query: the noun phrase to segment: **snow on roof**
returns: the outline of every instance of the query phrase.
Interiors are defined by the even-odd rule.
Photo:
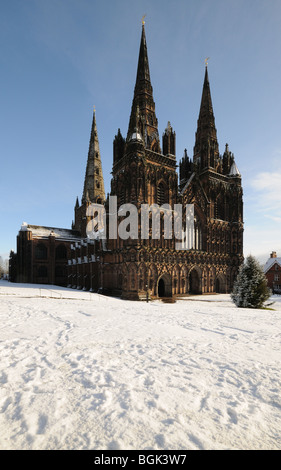
[[[229,176],[241,176],[241,175],[235,162],[233,162],[231,167],[230,169]]]
[[[49,227],[33,225],[28,224],[24,222],[21,227],[21,231],[31,231],[33,236],[36,237],[48,237],[51,235],[57,238],[73,240],[82,238],[79,231],[61,228]]]
[[[281,268],[281,257],[277,258],[273,257],[273,258],[270,257],[267,261],[264,266],[264,273],[266,273],[273,265],[277,263]]]
[[[135,132],[131,135],[130,139],[131,141],[135,140],[137,141],[141,141],[142,143],[142,138],[140,134],[141,133]]]
[[[182,194],[184,193],[186,189],[189,185],[193,179],[195,175],[195,173],[194,171],[186,183],[181,191],[181,195]]]

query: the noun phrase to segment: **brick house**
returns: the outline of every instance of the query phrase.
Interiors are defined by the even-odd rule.
[[[273,291],[271,292],[276,293],[281,294],[281,257],[277,258],[277,253],[273,251],[270,255],[270,257],[267,261],[264,267],[264,272],[268,282],[268,287]]]

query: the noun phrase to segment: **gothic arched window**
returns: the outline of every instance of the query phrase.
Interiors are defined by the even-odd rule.
[[[42,243],[41,243],[37,245],[35,251],[35,258],[38,259],[47,259],[47,247]]]
[[[65,245],[59,245],[56,249],[56,259],[66,259],[67,257],[67,251]]]
[[[161,182],[157,187],[157,204],[160,206],[164,204],[168,201],[165,201],[165,188],[163,183]]]
[[[215,215],[216,219],[224,220],[225,218],[224,201],[222,197],[220,196],[219,196],[216,201],[216,213]]]

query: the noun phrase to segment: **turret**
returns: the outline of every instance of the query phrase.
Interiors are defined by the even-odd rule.
[[[118,129],[118,132],[113,142],[113,160],[114,164],[120,160],[121,160],[124,155],[125,145],[125,140],[122,135],[120,129]]]
[[[163,150],[163,154],[166,155],[175,157],[176,153],[176,147],[175,149],[176,139],[176,135],[171,126],[170,122],[168,122],[167,127],[164,132],[162,138],[163,145],[162,146]]]
[[[184,154],[182,158],[179,163],[179,173],[180,185],[184,184],[190,177],[193,171],[193,164],[190,158],[188,156],[186,148],[184,151]]]

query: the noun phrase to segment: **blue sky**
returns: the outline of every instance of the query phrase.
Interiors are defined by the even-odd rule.
[[[82,195],[93,109],[95,105],[106,192],[110,191],[113,139],[119,128],[126,137],[134,88],[141,31],[141,18],[145,14],[149,61],[160,136],[169,121],[176,132],[177,160],[181,158],[185,148],[192,157],[204,75],[204,59],[210,56],[208,69],[219,144],[221,154],[228,143],[241,173],[244,191],[244,216],[245,222],[244,255],[252,254],[264,262],[273,249],[281,256],[281,123],[280,119],[281,99],[281,0],[100,0],[0,0],[1,91],[0,98],[0,191],[0,255],[7,257],[10,250],[16,250],[16,236],[23,221],[32,224],[71,228],[76,197]]]

